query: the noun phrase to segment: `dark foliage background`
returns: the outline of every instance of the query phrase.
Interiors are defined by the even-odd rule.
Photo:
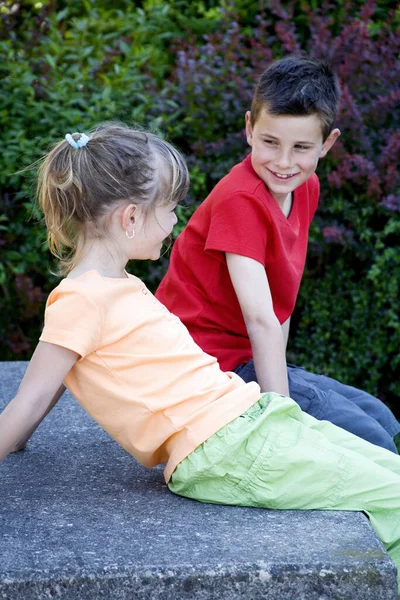
[[[42,156],[49,144],[69,131],[83,130],[103,120],[116,119],[149,127],[162,133],[184,151],[190,166],[192,186],[187,205],[180,208],[178,232],[217,180],[248,152],[243,131],[245,111],[249,108],[256,79],[270,61],[296,51],[330,60],[340,76],[343,92],[339,122],[342,136],[332,151],[320,164],[321,204],[311,231],[308,263],[292,325],[289,359],[366,389],[391,403],[394,409],[400,394],[400,362],[399,283],[400,279],[399,102],[400,16],[394,1],[274,1],[217,0],[185,2],[178,0],[146,0],[132,4],[129,0],[16,2],[0,1],[0,124],[1,138],[0,169],[0,360],[28,359],[40,332],[45,299],[56,280],[50,273],[52,264],[34,203],[34,172],[22,170]],[[167,265],[166,257],[159,262],[131,266],[154,290]]]

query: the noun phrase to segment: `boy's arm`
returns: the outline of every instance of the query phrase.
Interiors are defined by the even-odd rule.
[[[288,340],[289,336],[290,324],[290,318],[291,320],[290,316],[281,326],[284,339],[284,344],[285,350],[286,352]]]
[[[272,298],[268,281],[264,266],[260,263],[250,258],[231,253],[226,253],[226,257],[229,274],[239,302],[248,333],[252,349],[255,369],[262,392],[274,392],[289,396],[285,352],[285,343],[283,330],[273,310]]]
[[[44,342],[39,342],[15,397],[6,407],[0,415],[0,460],[4,459],[10,452],[14,451],[25,442],[55,404],[65,389],[62,382],[80,355],[63,347]]]

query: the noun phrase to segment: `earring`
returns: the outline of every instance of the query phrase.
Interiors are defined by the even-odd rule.
[[[129,233],[127,229],[125,232],[127,238],[129,239],[133,239],[135,236],[135,232],[133,229],[129,235]]]

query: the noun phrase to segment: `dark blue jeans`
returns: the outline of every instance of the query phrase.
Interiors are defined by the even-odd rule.
[[[391,411],[383,402],[364,391],[341,383],[327,376],[314,374],[300,367],[288,364],[288,377],[290,397],[297,402],[303,411],[320,420],[326,420],[376,445],[397,453],[393,439],[400,431],[400,425]],[[257,381],[253,360],[238,366],[235,371],[245,382]]]

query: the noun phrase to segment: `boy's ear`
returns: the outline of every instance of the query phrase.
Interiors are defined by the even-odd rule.
[[[340,135],[341,134],[340,129],[336,128],[331,131],[331,132],[323,144],[319,157],[322,158],[325,156],[332,147],[337,139]]]
[[[245,115],[245,125],[246,135],[247,141],[250,146],[252,146],[253,130],[251,123],[251,115],[250,111],[247,111]]]

